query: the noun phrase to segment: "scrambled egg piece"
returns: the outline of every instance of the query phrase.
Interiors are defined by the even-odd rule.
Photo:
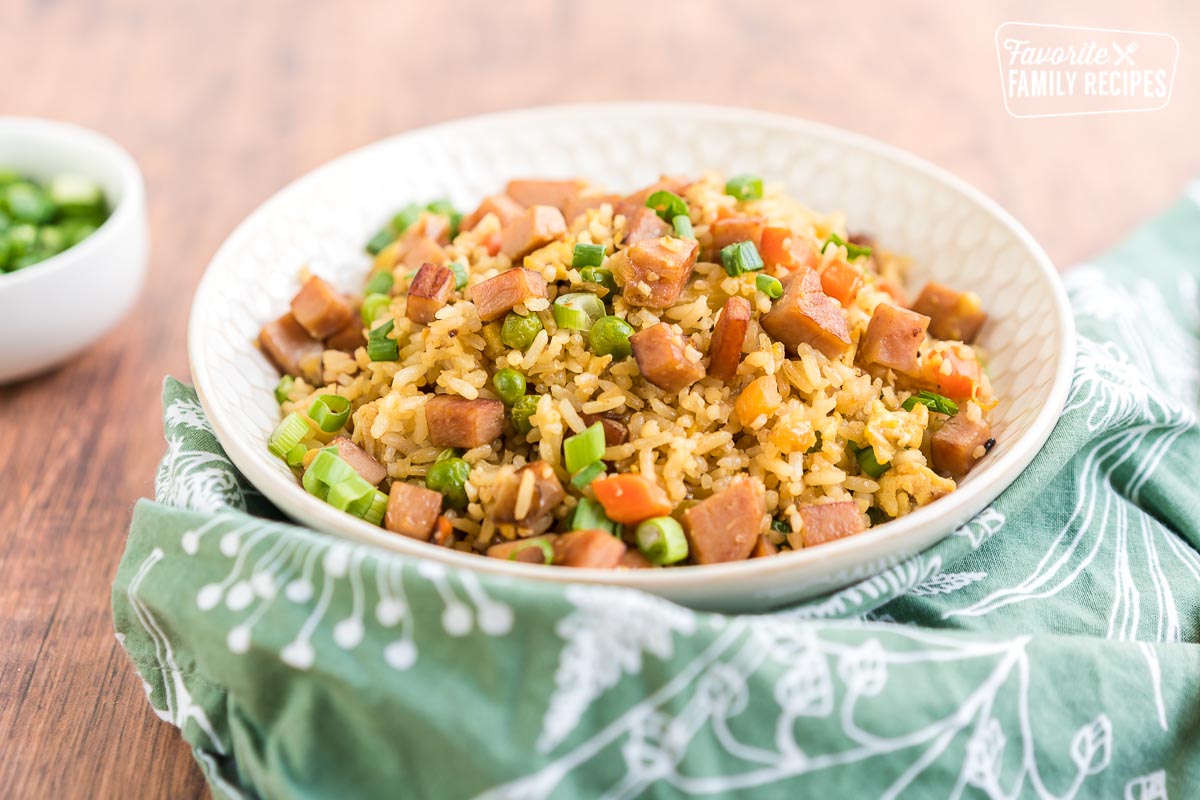
[[[926,466],[915,463],[908,463],[889,469],[879,480],[880,488],[876,495],[877,504],[889,517],[896,518],[926,504],[955,490],[956,486],[953,481],[939,476]]]
[[[875,400],[866,427],[866,442],[873,448],[876,460],[881,464],[889,463],[898,451],[919,448],[922,442],[924,432],[929,420],[929,409],[921,404],[916,404],[911,412],[902,410],[890,411],[879,400]]]

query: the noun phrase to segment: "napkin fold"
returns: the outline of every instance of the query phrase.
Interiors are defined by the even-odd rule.
[[[1044,450],[999,500],[936,547],[856,585],[768,615],[699,613],[635,591],[608,587],[547,585],[490,577],[343,541],[288,523],[233,467],[215,437],[192,388],[168,378],[163,393],[166,451],[151,500],[139,501],[111,595],[117,636],[143,678],[149,702],[187,739],[216,796],[579,798],[750,795],[789,797],[1182,797],[1200,794],[1200,489],[1200,427],[1200,206],[1186,198],[1113,251],[1065,274],[1079,332],[1077,366],[1067,407]]]

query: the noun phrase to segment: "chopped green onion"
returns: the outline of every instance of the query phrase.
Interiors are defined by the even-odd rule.
[[[840,246],[845,248],[847,252],[847,260],[853,260],[861,257],[870,256],[872,252],[872,248],[868,246],[860,246],[843,240],[840,236],[835,233],[831,233],[828,238],[821,247],[820,252],[823,254],[830,245]]]
[[[720,260],[728,275],[735,277],[739,276],[747,272],[760,270],[764,267],[764,263],[755,245],[750,241],[741,241],[722,248],[720,252]]]
[[[578,243],[574,247],[572,263],[572,267],[576,268],[587,267],[598,267],[602,264],[605,253],[605,246],[600,244]]]
[[[49,222],[55,213],[54,203],[45,192],[32,183],[22,181],[8,186],[3,191],[3,202],[14,221],[37,224]]]
[[[394,285],[394,274],[389,270],[381,270],[374,273],[369,279],[365,285],[363,290],[365,295],[378,294],[386,294],[390,293]]]
[[[365,247],[366,252],[373,256],[377,255],[395,239],[395,235],[391,229],[385,227],[374,234],[368,241]]]
[[[665,190],[660,190],[650,195],[646,202],[646,206],[654,210],[661,219],[668,222],[679,216],[688,216],[688,206],[682,198],[673,192]]]
[[[456,290],[460,290],[466,287],[468,282],[469,277],[467,267],[460,262],[450,262],[449,267],[455,275],[455,286]]]
[[[779,299],[783,293],[783,284],[776,278],[769,275],[758,275],[756,278],[756,288],[765,294],[771,299]]]
[[[871,526],[881,525],[887,522],[891,519],[882,509],[873,506],[868,508],[866,513],[869,518]]]
[[[435,459],[435,463],[447,460],[447,459],[460,457],[462,453],[458,448],[446,448],[439,452],[439,453]]]
[[[589,330],[596,321],[605,316],[605,307],[603,301],[593,293],[587,292],[573,292],[561,295],[553,302],[552,311],[556,325],[560,328],[585,331]]]
[[[324,433],[333,433],[342,429],[348,420],[351,412],[351,405],[348,399],[339,395],[329,394],[321,394],[313,398],[308,410],[309,417],[314,420]]]
[[[368,506],[371,498],[375,490],[373,486],[359,475],[356,474],[330,486],[326,498],[326,502],[338,510],[350,511],[350,506],[358,501],[365,499]]]
[[[823,437],[821,431],[815,431],[814,436],[815,440],[814,445],[807,450],[805,454],[810,454],[818,452],[823,449]]]
[[[526,387],[526,380],[524,375],[512,368],[505,368],[496,372],[493,377],[492,382],[497,394],[505,405],[510,406],[514,405],[519,399],[525,395]]]
[[[683,213],[672,218],[671,222],[677,238],[686,239],[695,239],[694,231],[689,217]]]
[[[77,175],[64,174],[53,178],[48,187],[48,195],[60,214],[68,216],[87,216],[104,213],[106,204],[102,189],[93,181]]]
[[[634,333],[634,329],[624,320],[616,316],[604,316],[595,322],[588,333],[588,341],[590,349],[599,356],[612,355],[615,361],[629,357],[632,353],[630,338]]]
[[[689,551],[687,539],[679,522],[671,517],[657,517],[643,521],[637,526],[635,535],[638,548],[647,559],[658,565],[667,565],[675,563],[687,557]]]
[[[584,496],[579,501],[569,520],[569,530],[590,530],[597,529],[607,531],[615,535],[617,530],[617,524],[607,517],[600,503]]]
[[[394,330],[394,320],[390,319],[383,324],[370,330],[368,339],[367,352],[369,359],[376,362],[383,361],[399,361],[399,345],[397,341],[387,336]]]
[[[428,489],[441,493],[447,506],[461,511],[467,507],[469,500],[466,492],[465,485],[470,473],[470,466],[464,459],[454,457],[435,462],[427,472],[425,482]]]
[[[551,544],[544,539],[531,539],[520,543],[512,549],[509,555],[509,560],[516,560],[519,553],[531,548],[538,548],[542,553],[545,565],[549,565],[553,563],[554,552]]]
[[[296,412],[292,412],[283,418],[268,437],[268,450],[279,458],[285,458],[290,450],[310,434],[311,428],[303,416]]]
[[[952,400],[942,395],[926,390],[921,390],[916,394],[911,396],[904,401],[901,407],[907,411],[912,411],[917,404],[925,405],[931,410],[941,414],[952,415],[956,414],[959,406]]]
[[[792,527],[787,521],[779,519],[773,519],[770,526],[772,530],[781,533],[788,534],[792,532]]]
[[[373,293],[367,295],[364,299],[360,311],[360,316],[365,325],[369,326],[384,313],[390,308],[392,298],[388,294],[380,293]]]
[[[297,467],[302,466],[304,456],[305,456],[309,449],[302,443],[294,446],[284,457],[289,467]]]
[[[426,207],[426,211],[446,217],[450,223],[449,238],[452,240],[457,237],[462,216],[454,207],[449,200],[444,199],[440,199],[429,202]]]
[[[277,403],[281,405],[289,399],[290,393],[294,387],[295,381],[293,377],[289,375],[284,375],[278,383],[274,391],[274,395]]]
[[[602,422],[596,422],[582,432],[569,437],[563,441],[564,465],[569,473],[573,474],[592,464],[601,460],[605,451],[605,437]]]
[[[501,342],[509,347],[523,352],[531,345],[536,337],[544,328],[543,324],[537,314],[533,313],[523,316],[510,311],[505,318],[501,328]]]
[[[514,403],[510,411],[510,419],[514,427],[519,433],[526,434],[530,432],[533,426],[530,419],[536,411],[540,397],[536,395],[525,395]]]
[[[605,296],[611,296],[617,293],[618,289],[615,279],[611,270],[597,267],[586,267],[580,270],[580,277],[584,282],[596,284],[605,288],[610,293]]]
[[[599,461],[595,461],[577,472],[570,481],[572,486],[577,489],[582,490],[594,480],[602,475],[606,472],[606,468],[603,462]]]
[[[301,482],[307,491],[323,500],[327,499],[331,487],[335,486],[353,477],[358,477],[354,469],[346,462],[336,455],[336,448],[329,447],[319,451],[305,471]]]
[[[396,236],[404,233],[407,228],[418,221],[423,210],[421,206],[415,203],[410,203],[394,215],[390,223],[390,227]]]
[[[725,194],[731,195],[741,202],[760,199],[763,195],[763,182],[761,177],[751,174],[742,174],[731,178],[725,184]]]
[[[377,489],[371,499],[371,503],[367,510],[362,517],[368,523],[374,525],[380,525],[384,518],[388,502],[388,495]]]
[[[869,446],[854,450],[857,461],[862,472],[872,478],[877,479],[883,475],[889,468],[890,464],[880,464],[876,458],[873,448]]]

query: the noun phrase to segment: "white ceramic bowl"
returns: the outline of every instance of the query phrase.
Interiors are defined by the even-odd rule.
[[[76,173],[95,180],[104,190],[113,212],[99,229],[77,245],[45,261],[11,274],[0,274],[0,384],[26,377],[66,361],[112,328],[132,306],[141,289],[147,264],[147,229],[143,179],[131,155],[106,137],[87,129],[56,121],[16,117],[0,117],[0,164],[44,180],[62,173]]]
[[[221,247],[199,286],[189,323],[191,369],[208,416],[234,463],[265,495],[296,520],[338,536],[461,567],[532,580],[610,583],[640,588],[695,607],[735,610],[765,609],[862,579],[935,543],[987,505],[1015,478],[1044,444],[1065,402],[1073,361],[1073,326],[1064,292],[1050,261],[1029,234],[995,203],[960,180],[904,152],[838,129],[752,111],[677,105],[618,104],[537,109],[469,119],[403,134],[349,154],[290,184],[251,215]],[[344,514],[305,493],[284,463],[268,454],[265,441],[280,416],[271,392],[279,376],[251,343],[262,323],[281,314],[297,289],[297,268],[305,264],[346,290],[360,286],[369,264],[361,246],[389,212],[409,201],[448,196],[458,207],[468,208],[515,176],[583,176],[626,191],[647,184],[661,173],[695,174],[707,169],[759,173],[818,210],[846,209],[854,229],[872,232],[890,248],[915,256],[914,286],[931,277],[980,294],[992,317],[981,339],[1001,402],[993,415],[997,446],[955,493],[898,520],[853,537],[778,557],[710,566],[622,572],[548,568],[464,554],[394,535]]]

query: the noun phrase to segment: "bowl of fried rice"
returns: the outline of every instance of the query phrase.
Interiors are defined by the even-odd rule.
[[[241,472],[289,517],[328,533],[453,566],[535,580],[616,584],[641,589],[696,607],[757,611],[832,589],[888,568],[958,530],[992,535],[1004,521],[982,511],[1038,453],[1065,403],[1073,361],[1073,328],[1064,291],[1048,258],[1020,224],[976,189],[913,156],[848,132],[770,114],[698,106],[623,104],[536,109],[469,119],[403,134],[348,154],[285,187],[247,219],[217,252],[196,293],[188,334],[193,377],[215,434]]]

